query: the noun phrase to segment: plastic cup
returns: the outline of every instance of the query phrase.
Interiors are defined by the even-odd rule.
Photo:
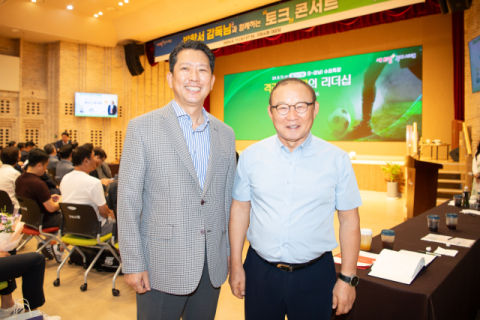
[[[446,220],[447,228],[450,230],[456,230],[458,222],[458,215],[454,213],[447,213],[446,216]]]
[[[439,216],[437,215],[428,215],[427,219],[428,223],[428,225],[430,232],[438,232],[439,222]]]
[[[361,229],[361,240],[360,249],[364,251],[370,251],[373,233],[374,232],[370,229]]]
[[[476,209],[477,201],[476,197],[475,199],[471,199],[471,197],[469,201],[470,209]]]
[[[461,207],[462,203],[462,195],[454,195],[454,202],[455,206],[460,207]]]
[[[395,235],[395,231],[393,230],[384,229],[381,233],[382,246],[384,249],[388,249],[393,250]]]

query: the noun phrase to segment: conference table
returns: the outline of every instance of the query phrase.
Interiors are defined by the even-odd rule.
[[[439,245],[443,248],[458,250],[458,254],[454,257],[445,256],[437,257],[431,264],[421,271],[411,285],[407,285],[366,275],[371,269],[364,270],[356,269],[360,280],[356,293],[356,298],[353,308],[348,314],[340,316],[332,315],[332,319],[373,319],[424,320],[459,319],[463,320],[474,319],[480,306],[480,241],[476,241],[471,248],[452,246],[448,248],[443,244],[419,240],[430,233],[427,226],[427,214],[438,214],[440,218],[440,224],[438,234],[475,240],[480,239],[480,216],[473,216],[461,213],[461,208],[449,206],[447,202],[392,228],[395,232],[394,250],[425,251],[427,246],[432,247],[432,253]],[[457,230],[448,230],[446,226],[445,213],[455,212],[459,215]],[[379,254],[382,248],[380,235],[373,238],[371,252]],[[340,271],[340,265],[336,265],[337,276]]]

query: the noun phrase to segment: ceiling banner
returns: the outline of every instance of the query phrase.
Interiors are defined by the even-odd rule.
[[[215,49],[243,42],[262,38],[333,22],[356,17],[413,4],[425,2],[425,0],[306,0],[292,0],[292,1],[274,5],[224,20],[170,36],[163,37],[155,41],[155,62],[167,60],[170,53],[176,45],[189,39],[201,41],[207,44],[211,49]]]

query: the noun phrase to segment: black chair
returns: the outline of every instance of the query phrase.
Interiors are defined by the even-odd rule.
[[[116,259],[120,262],[120,260],[114,249],[110,246],[109,241],[112,237],[111,233],[101,237],[101,224],[93,207],[89,205],[65,203],[60,203],[60,207],[63,215],[63,223],[61,231],[63,235],[62,240],[63,242],[74,246],[67,256],[60,265],[57,271],[57,278],[53,283],[57,288],[60,284],[60,271],[64,264],[70,257],[72,253],[76,250],[82,255],[85,269],[87,263],[85,254],[81,251],[80,247],[87,247],[100,249],[98,253],[93,260],[84,275],[84,284],[80,286],[81,291],[87,291],[87,278],[89,273],[105,249],[109,250]]]
[[[117,250],[119,250],[118,235],[117,222],[117,213],[116,208],[114,208],[115,222],[113,226],[112,236],[111,241],[111,245]],[[115,288],[115,284],[116,280],[122,269],[123,264],[120,260],[120,262],[119,266],[113,278],[112,283],[112,292],[113,296],[117,296],[121,295],[119,290]]]
[[[10,197],[6,191],[2,190],[0,190],[0,208],[1,210],[5,209],[6,213],[13,214],[14,210],[14,206],[12,202]]]
[[[16,197],[19,203],[20,208],[20,212],[22,216],[21,221],[25,223],[25,225],[22,232],[30,236],[21,244],[17,247],[17,251],[23,248],[27,242],[34,238],[39,242],[44,241],[45,243],[35,252],[40,252],[50,241],[55,240],[61,245],[68,251],[68,248],[59,240],[55,234],[59,231],[59,227],[43,228],[43,223],[44,215],[41,211],[36,202],[31,199],[22,197],[17,195]],[[43,236],[44,238],[40,237]]]
[[[57,185],[59,185],[58,181],[55,179],[56,175],[56,169],[48,169],[47,172],[48,174]]]

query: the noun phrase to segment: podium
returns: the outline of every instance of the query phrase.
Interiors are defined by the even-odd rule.
[[[407,219],[410,219],[425,212],[430,209],[436,207],[437,192],[438,184],[438,170],[443,168],[443,165],[439,164],[416,160],[410,156],[406,156],[405,167],[407,171],[406,187],[407,201]]]

